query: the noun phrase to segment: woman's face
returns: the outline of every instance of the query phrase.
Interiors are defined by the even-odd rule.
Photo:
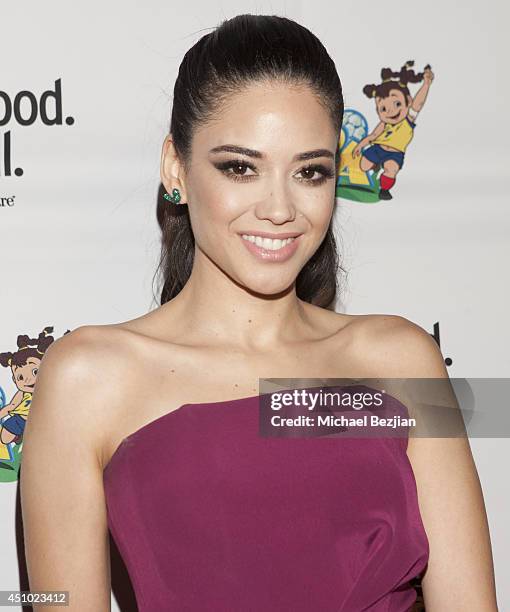
[[[190,167],[181,184],[182,202],[187,202],[197,248],[217,266],[237,282],[255,292],[267,295],[280,292],[292,285],[301,269],[318,248],[327,231],[335,202],[336,173],[335,156],[338,145],[337,137],[328,112],[317,100],[309,88],[266,82],[252,85],[236,94],[219,111],[214,121],[200,127],[194,132]],[[277,240],[264,241],[264,233]],[[287,234],[294,239],[288,243]]]

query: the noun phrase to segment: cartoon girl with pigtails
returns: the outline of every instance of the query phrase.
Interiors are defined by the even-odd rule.
[[[415,73],[412,67],[415,61],[408,61],[397,73],[388,68],[382,68],[381,73],[382,83],[378,85],[372,84],[364,86],[363,91],[368,98],[375,98],[376,108],[380,121],[373,131],[358,143],[352,153],[353,158],[361,155],[360,168],[365,172],[373,168],[375,172],[381,167],[385,170],[380,177],[379,198],[383,200],[393,199],[390,190],[395,183],[397,174],[403,166],[406,149],[413,137],[417,115],[423,107],[434,76],[430,65],[425,66],[423,73]],[[423,81],[424,83],[413,98],[406,84]],[[397,77],[396,81],[391,77]],[[368,148],[363,148],[370,144]]]
[[[49,326],[44,328],[37,338],[32,339],[27,335],[19,335],[17,339],[18,350],[14,352],[8,352],[0,353],[0,365],[11,368],[12,378],[18,390],[13,396],[9,403],[0,409],[0,442],[7,445],[11,442],[20,443],[22,438],[28,416],[39,365],[46,350],[55,339],[52,335],[53,327]],[[7,414],[9,417],[1,421]]]

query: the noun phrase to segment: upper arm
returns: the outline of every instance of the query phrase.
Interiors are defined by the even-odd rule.
[[[22,399],[24,394],[22,390],[18,389],[7,405],[13,406],[15,407],[20,403]]]
[[[430,547],[429,562],[422,580],[422,588],[427,612],[441,612],[445,610],[458,610],[497,611],[490,537],[482,491],[467,436],[452,437],[410,437],[407,451],[416,480],[420,511]],[[386,363],[390,365],[385,375],[397,378],[448,378],[442,354],[435,340],[422,328],[401,317],[392,317],[385,326]]]
[[[110,610],[111,591],[108,530],[102,476],[101,450],[103,442],[101,433],[105,412],[112,400],[104,372],[108,371],[108,351],[100,351],[93,328],[84,327],[67,334],[50,345],[41,362],[33,395],[30,414],[25,429],[20,474],[21,501],[26,559],[31,590],[69,590],[69,610],[84,611]],[[49,611],[58,608],[45,605],[41,610]]]

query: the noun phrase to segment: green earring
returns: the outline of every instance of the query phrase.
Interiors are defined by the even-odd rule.
[[[180,194],[179,189],[175,188],[172,191],[172,195],[169,195],[169,194],[165,192],[163,196],[166,199],[175,204],[179,204],[181,199],[181,195]]]

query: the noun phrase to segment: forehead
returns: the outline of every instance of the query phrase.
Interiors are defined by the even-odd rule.
[[[394,89],[392,90],[391,90],[387,97],[381,98],[383,97],[376,97],[377,104],[381,104],[389,100],[389,101],[402,100],[400,101],[405,100],[404,92]]]
[[[325,145],[337,139],[329,112],[309,86],[265,81],[247,85],[224,101],[220,105],[211,121],[199,127],[194,134],[194,148],[199,149],[205,147],[209,149],[227,142],[234,144],[245,145],[258,150],[271,151],[285,150],[288,154],[296,149],[302,150]]]

